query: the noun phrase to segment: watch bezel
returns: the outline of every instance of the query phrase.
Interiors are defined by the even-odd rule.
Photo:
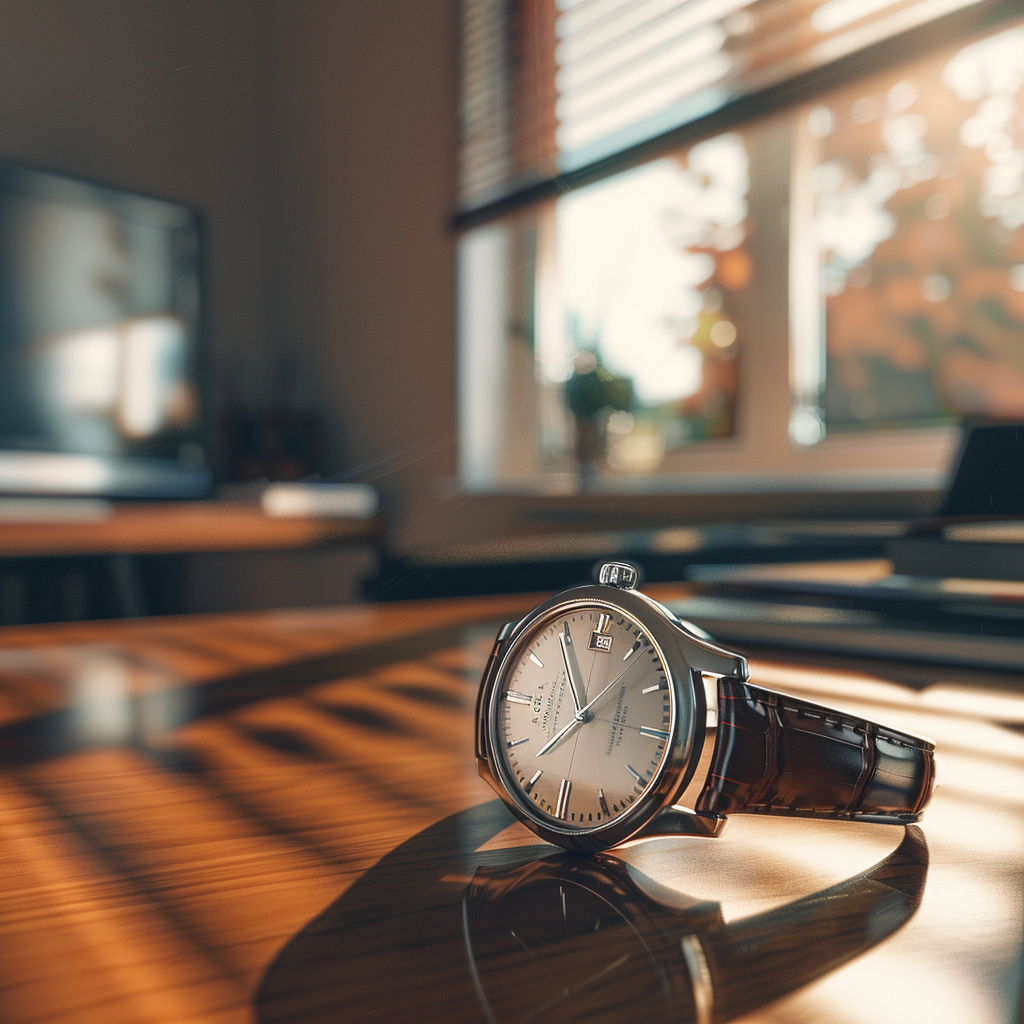
[[[521,619],[497,647],[482,685],[479,704],[480,715],[478,761],[479,771],[517,818],[542,839],[570,850],[595,852],[619,845],[643,829],[660,810],[670,805],[690,780],[698,762],[705,733],[706,707],[703,686],[694,686],[692,667],[680,646],[680,630],[658,603],[636,591],[614,590],[604,585],[578,587],[552,596]],[[510,777],[497,735],[497,718],[500,682],[543,623],[580,606],[618,610],[636,621],[647,633],[662,660],[673,695],[673,719],[672,738],[650,784],[630,808],[611,821],[585,829],[560,828],[520,798],[516,784]],[[688,706],[691,710],[688,716],[682,713]]]

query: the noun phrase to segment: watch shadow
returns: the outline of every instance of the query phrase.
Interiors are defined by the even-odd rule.
[[[637,871],[608,855],[584,856],[555,851],[538,859],[538,847],[479,850],[513,820],[499,800],[442,819],[395,849],[288,942],[265,973],[256,993],[256,1017],[260,1024],[306,1024],[409,1020],[429,1022],[636,1021],[653,1012],[695,1024],[727,1021],[781,997],[868,951],[907,922],[920,904],[928,868],[928,849],[920,829],[908,825],[897,849],[870,869],[790,904],[726,924],[718,903],[675,897],[670,907],[652,898],[634,880]]]

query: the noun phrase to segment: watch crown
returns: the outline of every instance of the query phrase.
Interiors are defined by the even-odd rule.
[[[638,572],[631,564],[620,562],[609,562],[601,565],[599,572],[599,583],[621,589],[634,589],[638,582]]]

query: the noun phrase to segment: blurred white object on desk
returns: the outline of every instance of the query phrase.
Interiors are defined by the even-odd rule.
[[[260,497],[261,507],[266,515],[276,518],[312,518],[369,519],[378,511],[379,501],[376,489],[368,484],[346,483],[272,483],[265,486]]]

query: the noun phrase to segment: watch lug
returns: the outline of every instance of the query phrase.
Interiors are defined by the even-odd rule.
[[[513,630],[516,625],[516,621],[511,621],[502,625],[497,634],[495,644],[496,645],[506,640]]]
[[[687,657],[692,667],[696,668],[701,672],[716,676],[731,676],[743,680],[749,679],[749,668],[745,657],[706,639],[693,631],[689,624],[670,613],[673,622],[687,645]]]
[[[658,837],[681,836],[689,836],[711,838],[717,838],[723,831],[728,818],[722,816],[702,815],[681,806],[671,806],[661,811],[638,833],[631,838],[630,842]]]

